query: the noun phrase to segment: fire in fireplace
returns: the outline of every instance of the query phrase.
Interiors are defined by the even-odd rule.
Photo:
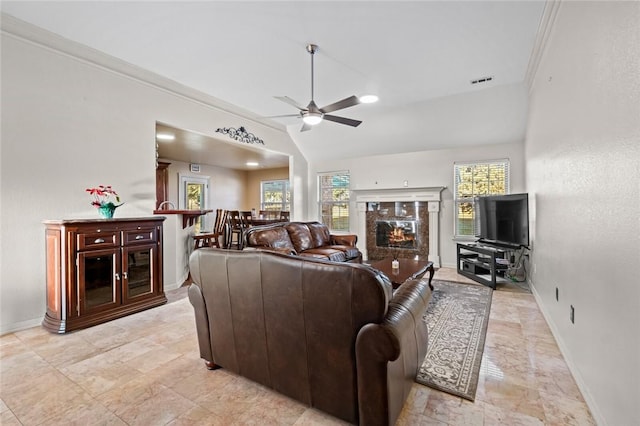
[[[381,247],[393,247],[411,249],[416,249],[418,245],[417,237],[418,239],[418,223],[414,220],[376,220],[376,246]]]

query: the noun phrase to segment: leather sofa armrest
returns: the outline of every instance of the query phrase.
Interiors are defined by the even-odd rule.
[[[427,341],[427,330],[422,318],[427,308],[431,293],[426,281],[410,280],[398,288],[389,304],[387,315],[381,324],[368,324],[361,329],[356,340],[356,354],[359,412],[359,423],[369,425],[389,425],[396,421],[407,395],[390,392],[390,381],[403,381],[410,377],[412,381],[426,353]],[[401,356],[405,357],[402,364],[417,366],[416,371],[404,372],[396,377],[389,370],[389,363]]]
[[[358,239],[356,234],[331,234],[330,237],[332,245],[343,245],[351,247],[355,247]]]
[[[194,309],[197,335],[200,352],[200,357],[209,363],[213,363],[212,347],[211,343],[207,309],[203,295],[199,286],[195,284],[191,284],[188,289],[188,297]]]

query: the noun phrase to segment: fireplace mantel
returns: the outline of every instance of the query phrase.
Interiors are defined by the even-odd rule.
[[[356,189],[352,190],[353,195],[352,199],[356,202],[357,218],[356,230],[362,241],[362,247],[359,247],[363,255],[364,259],[368,259],[366,239],[367,232],[366,227],[366,211],[368,202],[415,202],[419,201],[428,202],[429,222],[429,247],[428,260],[432,262],[436,268],[440,266],[439,245],[439,213],[440,209],[441,193],[446,187],[443,186],[439,187],[431,187],[372,189]]]
[[[375,188],[371,189],[356,189],[352,190],[356,202],[371,202],[418,201],[435,201],[439,202],[441,198],[440,194],[447,187],[428,187],[408,188],[404,188],[379,189]]]

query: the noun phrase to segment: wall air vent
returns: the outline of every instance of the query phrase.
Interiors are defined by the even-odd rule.
[[[490,76],[488,77],[484,77],[479,79],[471,80],[471,84],[473,85],[481,83],[492,81],[493,77],[494,76]]]

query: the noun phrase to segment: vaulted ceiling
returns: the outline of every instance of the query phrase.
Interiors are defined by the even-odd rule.
[[[2,1],[2,12],[143,68],[265,117],[298,112],[295,108],[273,97],[287,95],[305,107],[310,100],[311,64],[305,46],[310,43],[320,45],[315,57],[315,101],[320,107],[352,95],[378,94],[379,103],[357,105],[332,114],[364,121],[356,128],[325,121],[306,132],[300,132],[300,118],[264,118],[283,124],[309,161],[394,152],[406,152],[523,140],[526,120],[527,92],[524,81],[545,2],[539,1],[365,1],[337,2],[302,1],[116,2]],[[243,123],[214,123],[212,127],[244,125],[251,132],[251,122]],[[471,81],[488,77],[492,80],[474,85]]]

